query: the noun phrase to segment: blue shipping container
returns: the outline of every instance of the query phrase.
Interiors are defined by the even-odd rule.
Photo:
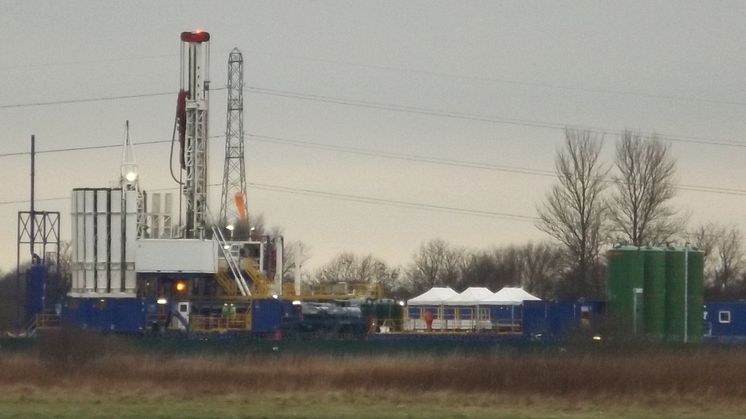
[[[278,330],[283,317],[289,316],[293,310],[292,302],[271,298],[267,299],[254,300],[251,307],[252,319],[252,332],[258,335],[271,334]]]
[[[704,327],[703,327],[705,339],[726,341],[735,340],[746,340],[746,302],[706,302],[704,306]]]

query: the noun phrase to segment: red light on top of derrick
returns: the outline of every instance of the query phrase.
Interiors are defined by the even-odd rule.
[[[181,32],[181,41],[185,42],[196,43],[208,42],[210,38],[210,34],[201,30],[197,30],[192,32]]]

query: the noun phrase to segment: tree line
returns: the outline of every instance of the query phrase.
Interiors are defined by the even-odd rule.
[[[424,242],[406,266],[392,268],[370,254],[363,257],[344,252],[315,272],[310,279],[317,284],[338,281],[376,281],[384,285],[390,295],[405,296],[413,295],[435,286],[450,286],[458,290],[473,286],[485,286],[495,290],[505,286],[519,286],[541,297],[550,299],[605,298],[606,263],[604,251],[615,244],[664,246],[670,244],[690,244],[705,252],[706,292],[709,298],[732,299],[746,296],[746,265],[741,231],[735,226],[726,226],[711,222],[688,229],[689,214],[671,203],[677,192],[676,161],[671,152],[671,144],[657,137],[625,131],[617,138],[613,164],[602,162],[603,135],[591,131],[567,128],[565,132],[565,140],[555,157],[556,180],[543,201],[537,204],[537,227],[554,241],[521,244],[478,250],[469,250],[451,245],[440,239]]]

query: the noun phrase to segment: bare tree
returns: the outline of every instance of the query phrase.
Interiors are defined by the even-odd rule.
[[[498,265],[494,256],[491,252],[481,250],[471,250],[465,251],[459,267],[461,277],[459,285],[466,287],[473,286],[479,286],[488,287],[494,289],[497,276]]]
[[[560,246],[547,243],[534,244],[530,242],[524,245],[514,245],[487,250],[471,251],[465,254],[461,273],[462,281],[462,286],[484,286],[496,291],[506,286],[520,286],[533,293],[546,298],[556,297],[555,290],[564,271],[565,263],[565,253]]]
[[[303,265],[310,259],[309,246],[301,241],[292,241],[288,242],[283,242],[283,282],[294,282],[296,269],[302,269]]]
[[[566,260],[565,253],[562,248],[552,244],[543,242],[536,244],[529,242],[523,249],[523,273],[521,279],[521,286],[528,291],[542,298],[557,298],[557,288],[564,272],[566,267]]]
[[[625,130],[618,143],[616,150],[616,166],[619,173],[614,176],[615,192],[611,198],[609,206],[613,230],[625,241],[636,246],[664,243],[683,228],[683,220],[676,217],[677,211],[670,206],[670,201],[675,195],[676,162],[671,156],[669,144],[664,143],[655,137],[644,137]]]
[[[489,288],[496,291],[505,286],[514,286],[519,284],[523,264],[522,255],[518,247],[514,246],[509,246],[485,250],[481,250],[464,252],[460,266],[460,279],[459,286],[464,287],[476,286]]]
[[[714,286],[715,278],[715,267],[717,260],[717,247],[720,236],[724,231],[724,228],[714,223],[709,223],[705,224],[701,224],[687,234],[687,241],[695,246],[704,253],[704,272],[705,282]]]
[[[413,257],[413,261],[408,269],[407,274],[410,286],[415,293],[426,290],[434,286],[458,286],[460,282],[460,265],[462,261],[464,253],[463,249],[450,247],[444,240],[436,239],[423,244]]]
[[[568,294],[577,297],[596,295],[600,292],[601,281],[593,275],[594,267],[598,262],[600,247],[603,241],[603,227],[606,208],[601,195],[605,188],[604,178],[608,171],[599,160],[603,140],[588,130],[577,130],[567,128],[565,132],[565,148],[558,152],[555,161],[558,183],[552,188],[543,204],[537,209],[539,216],[537,227],[562,243],[566,248],[572,263],[572,274],[568,278]]]
[[[329,262],[317,270],[314,276],[314,281],[318,284],[336,284],[343,283],[349,285],[364,284],[380,286],[385,292],[391,292],[398,288],[399,269],[393,268],[389,268],[386,263],[372,255],[368,255],[363,257],[347,252],[343,252],[338,255]]]
[[[721,230],[718,240],[717,245],[718,266],[715,273],[715,286],[722,292],[735,285],[735,283],[742,274],[744,265],[743,235],[737,227],[733,226],[730,228]]]

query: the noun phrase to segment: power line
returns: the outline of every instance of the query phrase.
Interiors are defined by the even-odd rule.
[[[393,200],[360,195],[354,195],[278,185],[247,182],[249,188],[290,194],[310,196],[338,200],[385,206],[451,213],[491,218],[511,219],[515,221],[534,222],[538,218],[530,216],[500,212],[487,211],[445,206],[407,201]],[[0,201],[0,205],[21,204],[30,202],[30,200],[16,200],[12,201]],[[60,197],[37,199],[35,201],[46,201],[69,200],[69,197]],[[177,190],[177,187],[146,190],[150,192],[173,190]],[[213,183],[209,186],[220,186],[220,183]]]
[[[539,219],[535,217],[517,214],[469,209],[413,202],[378,198],[360,195],[356,195],[337,193],[301,188],[297,188],[282,186],[250,182],[246,184],[253,189],[265,190],[284,193],[295,194],[333,199],[379,205],[429,210],[493,218],[502,218],[523,221],[533,222]]]
[[[703,97],[657,94],[638,91],[595,88],[590,88],[579,86],[563,85],[540,82],[481,76],[465,75],[427,70],[402,67],[371,64],[355,63],[321,58],[276,54],[254,50],[250,50],[249,53],[306,61],[373,69],[388,71],[404,72],[446,78],[481,82],[509,84],[532,87],[538,87],[548,89],[631,96],[671,101],[696,102],[715,104],[746,106],[746,102],[714,99]]]
[[[575,127],[587,129],[602,134],[620,135],[624,131],[600,127],[584,126],[577,124],[521,119],[450,111],[444,110],[351,99],[256,87],[247,87],[243,90],[257,94],[334,104],[415,114],[464,120],[556,130],[563,130],[569,127]],[[0,109],[20,108],[29,107],[119,100],[126,99],[171,95],[175,92],[160,92],[158,93],[99,97],[28,103],[0,105]],[[645,135],[653,136],[673,142],[718,146],[746,148],[746,144],[739,142],[728,142],[704,137],[645,133]],[[226,90],[222,87],[212,89],[212,91]]]
[[[94,97],[90,98],[68,99],[53,101],[30,102],[26,103],[0,105],[0,109],[22,108],[54,105],[71,104],[107,101],[111,101],[129,99],[160,96],[175,95],[175,92],[160,92],[156,93],[147,93],[127,95]]]
[[[269,136],[250,133],[246,135],[254,141],[329,151],[398,160],[419,162],[423,163],[501,172],[546,177],[557,177],[554,171],[514,166],[499,165],[477,162],[409,154],[397,153],[380,150],[376,150],[314,142],[275,136]],[[674,186],[679,190],[706,193],[741,196],[746,195],[746,189],[716,187],[705,185],[678,184]],[[104,145],[73,147],[37,151],[38,154],[79,151],[114,148],[120,148],[122,144],[108,144]],[[144,145],[170,143],[172,140],[150,140],[136,143],[135,145]],[[28,152],[17,152],[13,153],[0,154],[2,157],[31,154]],[[223,135],[211,135],[208,139],[222,139]],[[616,183],[613,179],[604,179],[605,182]]]
[[[447,159],[417,155],[396,153],[378,150],[364,149],[355,147],[331,145],[291,139],[281,137],[252,134],[247,135],[255,141],[272,143],[346,153],[407,161],[412,161],[442,165],[503,172],[526,175],[549,177],[553,178],[557,176],[554,171],[544,170],[522,167],[494,165],[483,163],[459,160]],[[697,185],[677,184],[676,189],[699,192],[742,196],[746,196],[746,189],[726,188],[703,185]],[[603,178],[603,182],[618,183],[615,179]]]
[[[58,153],[64,152],[83,151],[103,149],[114,148],[121,148],[122,144],[115,144],[95,145],[89,146],[71,147],[52,149],[42,150],[36,151],[37,154]],[[133,143],[135,146],[171,143],[172,140],[149,140]],[[30,152],[26,151],[27,152],[16,152],[0,154],[0,157],[6,157],[22,155],[30,155]],[[222,135],[213,135],[208,137],[210,139],[215,139],[224,138]]]
[[[564,130],[569,127],[575,127],[589,130],[600,134],[621,135],[625,131],[613,129],[547,121],[521,119],[457,112],[439,109],[409,106],[386,103],[318,95],[255,87],[246,87],[246,91],[257,94],[289,98],[310,101],[398,112],[465,120],[555,130]],[[746,148],[746,143],[715,140],[705,137],[673,135],[654,133],[641,133],[648,136],[652,136],[669,141],[674,142],[719,146]]]
[[[317,149],[327,151],[334,151],[352,154],[408,161],[412,161],[457,167],[480,169],[497,171],[520,174],[525,174],[556,177],[555,172],[521,167],[498,165],[476,162],[410,154],[397,153],[380,150],[365,149],[361,148],[312,142],[275,136],[270,136],[255,134],[247,134],[253,141],[280,144],[298,147]]]
[[[286,58],[294,60],[330,64],[395,72],[418,74],[436,77],[485,83],[498,83],[558,90],[630,96],[671,101],[694,102],[741,106],[746,106],[746,102],[740,101],[716,99],[694,96],[657,94],[640,91],[594,88],[570,85],[565,85],[542,82],[510,79],[499,77],[467,75],[397,66],[361,63],[287,54],[277,54],[263,51],[250,50],[246,53],[275,57]],[[92,64],[137,61],[177,57],[177,54],[157,54],[155,55],[133,56],[132,57],[90,60],[81,60],[61,62],[39,63],[24,64],[0,67],[0,70],[6,70],[22,68],[34,68],[60,66],[88,65]]]
[[[29,198],[25,200],[16,200],[0,201],[0,205],[6,205],[17,204],[30,203],[30,202]],[[36,202],[64,200],[68,200],[70,199],[69,195],[68,197],[43,198],[35,198]]]

